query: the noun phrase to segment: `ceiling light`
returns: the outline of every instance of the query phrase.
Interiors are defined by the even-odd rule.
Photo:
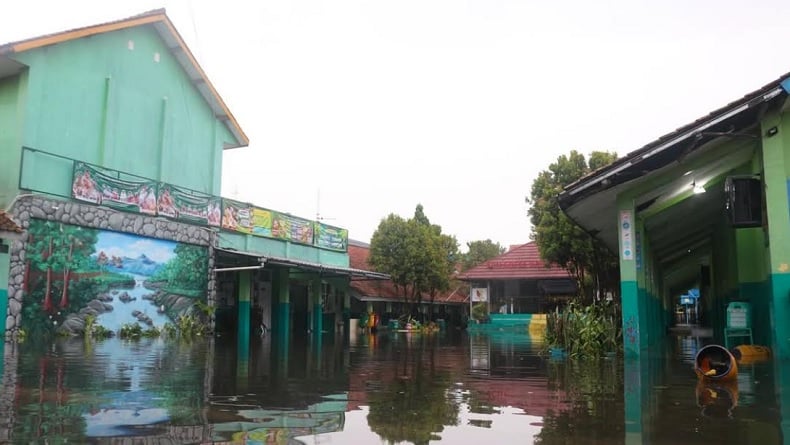
[[[692,189],[694,194],[701,194],[706,192],[705,188],[701,185],[697,185],[695,180],[692,184]]]

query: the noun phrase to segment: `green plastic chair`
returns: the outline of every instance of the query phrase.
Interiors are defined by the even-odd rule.
[[[734,338],[749,338],[749,344],[753,344],[753,338],[751,324],[751,309],[749,303],[741,302],[730,302],[727,307],[726,312],[726,326],[724,332],[725,342],[725,346],[729,351],[730,347],[730,340]]]

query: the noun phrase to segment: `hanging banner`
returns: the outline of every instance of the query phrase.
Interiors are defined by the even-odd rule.
[[[223,229],[249,234],[253,232],[252,221],[252,206],[246,203],[226,199],[222,199],[222,204],[223,208],[221,225]]]
[[[272,225],[273,219],[271,210],[254,207],[252,209],[252,234],[257,236],[268,237],[272,237]]]
[[[272,236],[278,238],[284,239],[299,243],[308,244],[313,244],[314,240],[314,231],[313,222],[305,219],[299,218],[284,214],[273,212],[272,227]]]
[[[315,243],[317,247],[341,251],[346,251],[348,246],[348,230],[316,222],[315,225]]]
[[[157,190],[157,183],[151,180],[141,179],[121,179],[113,176],[99,169],[75,160],[73,167],[72,197],[78,200],[120,209],[125,211],[142,213],[152,215],[156,214]]]
[[[189,222],[218,227],[220,226],[220,198],[180,188],[170,184],[163,183],[159,183],[159,192],[157,210],[158,215],[164,216]]]

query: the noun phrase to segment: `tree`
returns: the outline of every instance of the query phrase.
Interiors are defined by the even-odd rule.
[[[413,219],[407,220],[393,213],[381,221],[371,240],[369,263],[377,270],[389,274],[396,288],[403,294],[404,302],[412,306],[422,303],[424,294],[430,296],[432,302],[437,294],[448,289],[454,266],[457,259],[458,244],[454,236],[442,234],[440,226],[431,224],[421,205],[417,205]]]
[[[466,242],[468,250],[461,258],[462,268],[465,271],[482,263],[505,253],[505,247],[488,239]]]
[[[73,270],[83,268],[89,263],[90,257],[94,252],[97,239],[97,234],[95,230],[82,228],[78,226],[59,224],[58,230],[55,233],[55,246],[52,264],[54,269],[62,271],[63,283],[59,305],[60,309],[65,309],[68,305],[68,298],[69,286]]]
[[[619,267],[616,254],[612,252],[601,242],[585,231],[566,216],[559,206],[557,198],[563,188],[595,170],[611,163],[617,158],[616,153],[595,151],[590,154],[588,161],[583,154],[574,150],[568,155],[562,155],[536,178],[532,184],[530,196],[525,199],[530,206],[528,213],[532,226],[532,236],[538,245],[541,256],[544,261],[560,265],[568,269],[577,282],[583,298],[588,301],[600,298],[608,291],[617,296],[619,281]]]

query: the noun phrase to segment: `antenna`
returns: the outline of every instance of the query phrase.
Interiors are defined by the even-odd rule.
[[[330,218],[321,216],[320,209],[320,188],[317,189],[316,217],[316,221],[333,220],[336,218]]]

